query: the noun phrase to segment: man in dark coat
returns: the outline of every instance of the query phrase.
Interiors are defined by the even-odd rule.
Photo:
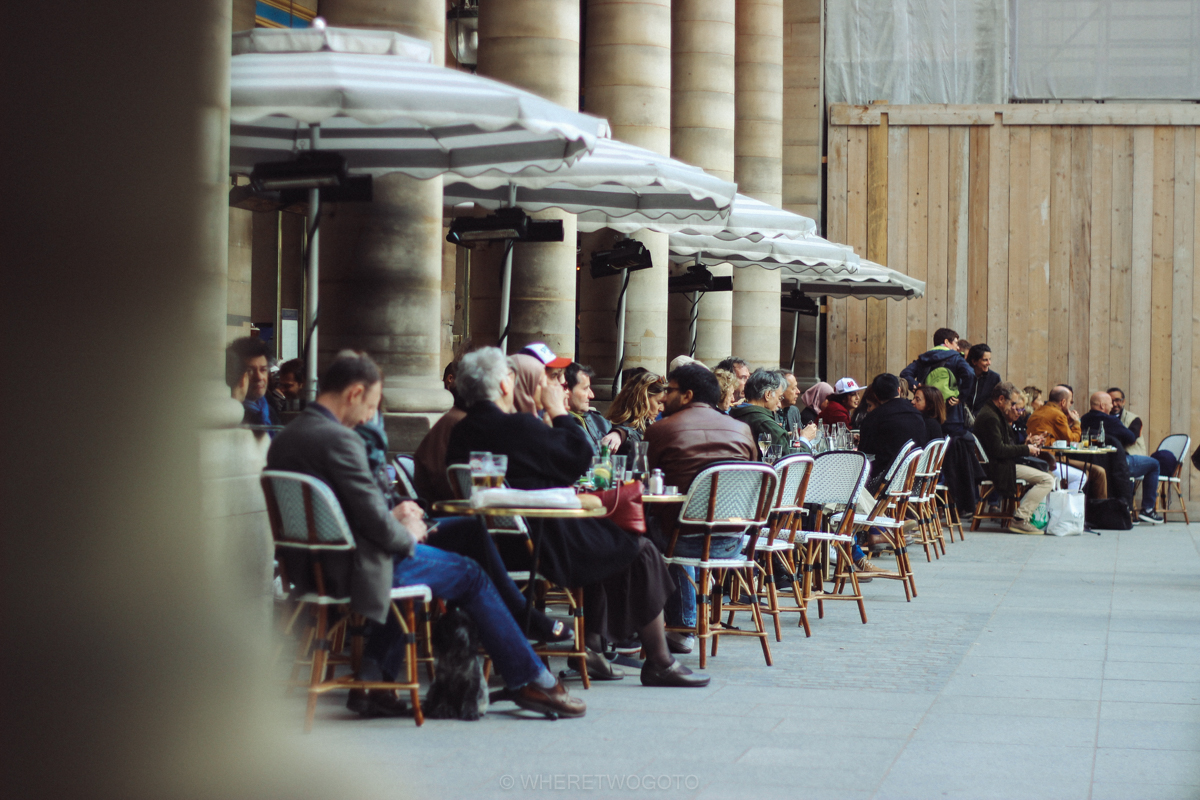
[[[942,328],[935,331],[932,349],[920,355],[901,372],[900,376],[912,390],[927,384],[939,389],[946,404],[946,417],[943,427],[948,435],[959,436],[965,429],[962,407],[962,400],[973,396],[975,385],[975,374],[958,350],[958,334],[951,329]]]
[[[604,519],[530,519],[532,531],[541,541],[539,571],[563,587],[584,587],[585,623],[589,648],[596,652],[603,648],[603,638],[610,636],[617,641],[636,631],[647,656],[640,676],[644,686],[704,686],[710,677],[689,670],[672,657],[666,643],[662,610],[674,585],[658,550],[646,539],[629,534]],[[542,389],[541,400],[551,425],[530,413],[513,413],[514,378],[504,355],[497,348],[485,348],[463,357],[457,373],[457,389],[468,409],[466,417],[456,425],[450,436],[446,459],[452,463],[466,463],[472,450],[508,455],[507,482],[517,489],[536,489],[572,486],[588,469],[593,454],[582,427],[569,415],[563,385],[553,382]],[[589,672],[603,667],[594,655],[589,660]]]
[[[405,501],[390,509],[371,473],[363,440],[351,429],[375,416],[382,395],[382,375],[366,354],[342,354],[330,366],[321,378],[318,398],[274,440],[266,458],[268,469],[303,473],[323,481],[333,490],[344,512],[356,544],[350,581],[352,609],[378,624],[369,641],[367,656],[380,665],[391,663],[397,641],[387,624],[391,588],[416,584],[428,585],[436,597],[459,604],[475,622],[484,646],[521,708],[575,717],[585,714],[586,703],[569,695],[540,662],[490,578],[474,560],[421,543],[427,535],[419,505]]]
[[[989,460],[985,469],[996,490],[1006,497],[1015,497],[1018,477],[1029,485],[1015,512],[1009,532],[1035,535],[1044,533],[1029,522],[1033,513],[1053,488],[1054,480],[1050,473],[1017,462],[1026,455],[1038,456],[1040,448],[1032,444],[1018,444],[1013,441],[1012,429],[1008,415],[1016,388],[1011,382],[1000,382],[992,392],[992,399],[979,410],[973,430]]]
[[[866,415],[860,430],[859,451],[874,457],[868,489],[874,491],[887,473],[896,457],[905,444],[911,440],[917,447],[923,447],[928,439],[924,417],[911,402],[899,396],[899,378],[889,373],[877,375],[869,388],[881,400],[880,405]]]
[[[1080,423],[1083,430],[1097,430],[1103,425],[1107,444],[1127,447],[1138,441],[1138,435],[1123,425],[1118,417],[1110,415],[1113,405],[1111,397],[1107,392],[1094,392],[1089,399],[1090,411],[1081,418]],[[1141,506],[1137,516],[1140,521],[1152,524],[1163,524],[1164,518],[1155,510],[1160,472],[1159,462],[1152,457],[1126,454],[1125,459],[1129,476],[1143,478],[1143,490]],[[1118,477],[1114,476],[1110,481],[1110,494],[1117,497],[1130,498],[1129,494],[1114,490],[1113,484]]]

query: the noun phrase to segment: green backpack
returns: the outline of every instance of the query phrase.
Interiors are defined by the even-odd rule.
[[[945,367],[937,367],[929,372],[924,378],[923,385],[939,389],[945,401],[953,398],[958,398],[960,394],[956,377],[951,370]]]

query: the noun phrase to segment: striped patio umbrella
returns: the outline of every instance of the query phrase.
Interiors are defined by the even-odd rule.
[[[535,167],[507,176],[486,175],[466,179],[447,178],[444,190],[446,206],[471,203],[491,209],[512,205],[533,212],[554,208],[577,215],[578,230],[588,232],[606,228],[629,234],[643,228],[665,233],[687,229],[718,233],[727,226],[737,185],[712,176],[699,168],[634,145],[610,139],[600,139],[594,150],[573,163],[551,172]]]
[[[463,176],[512,173],[535,167],[549,171],[567,164],[594,148],[597,140],[609,136],[607,120],[570,110],[528,92],[488,78],[432,65],[427,42],[391,32],[332,28],[258,29],[234,34],[231,70],[231,172],[247,174],[257,162],[289,160],[314,145],[343,154],[352,173],[377,175],[397,171],[421,179],[447,173]]]

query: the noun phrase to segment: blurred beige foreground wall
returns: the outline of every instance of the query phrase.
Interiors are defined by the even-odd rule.
[[[2,255],[2,440],[0,664],[0,778],[4,798],[194,798],[370,796],[374,793],[336,770],[339,753],[314,754],[297,732],[301,718],[277,713],[278,690],[264,683],[262,605],[237,569],[239,555],[219,525],[203,523],[201,447],[219,461],[233,456],[210,443],[235,441],[238,414],[222,385],[227,223],[229,0],[86,4],[41,0],[14,4],[5,12]]]

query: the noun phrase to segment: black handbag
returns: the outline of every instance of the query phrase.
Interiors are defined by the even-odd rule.
[[[1085,520],[1088,526],[1092,528],[1106,530],[1131,530],[1132,526],[1130,507],[1123,498],[1108,498],[1106,499],[1087,499],[1085,506]]]

